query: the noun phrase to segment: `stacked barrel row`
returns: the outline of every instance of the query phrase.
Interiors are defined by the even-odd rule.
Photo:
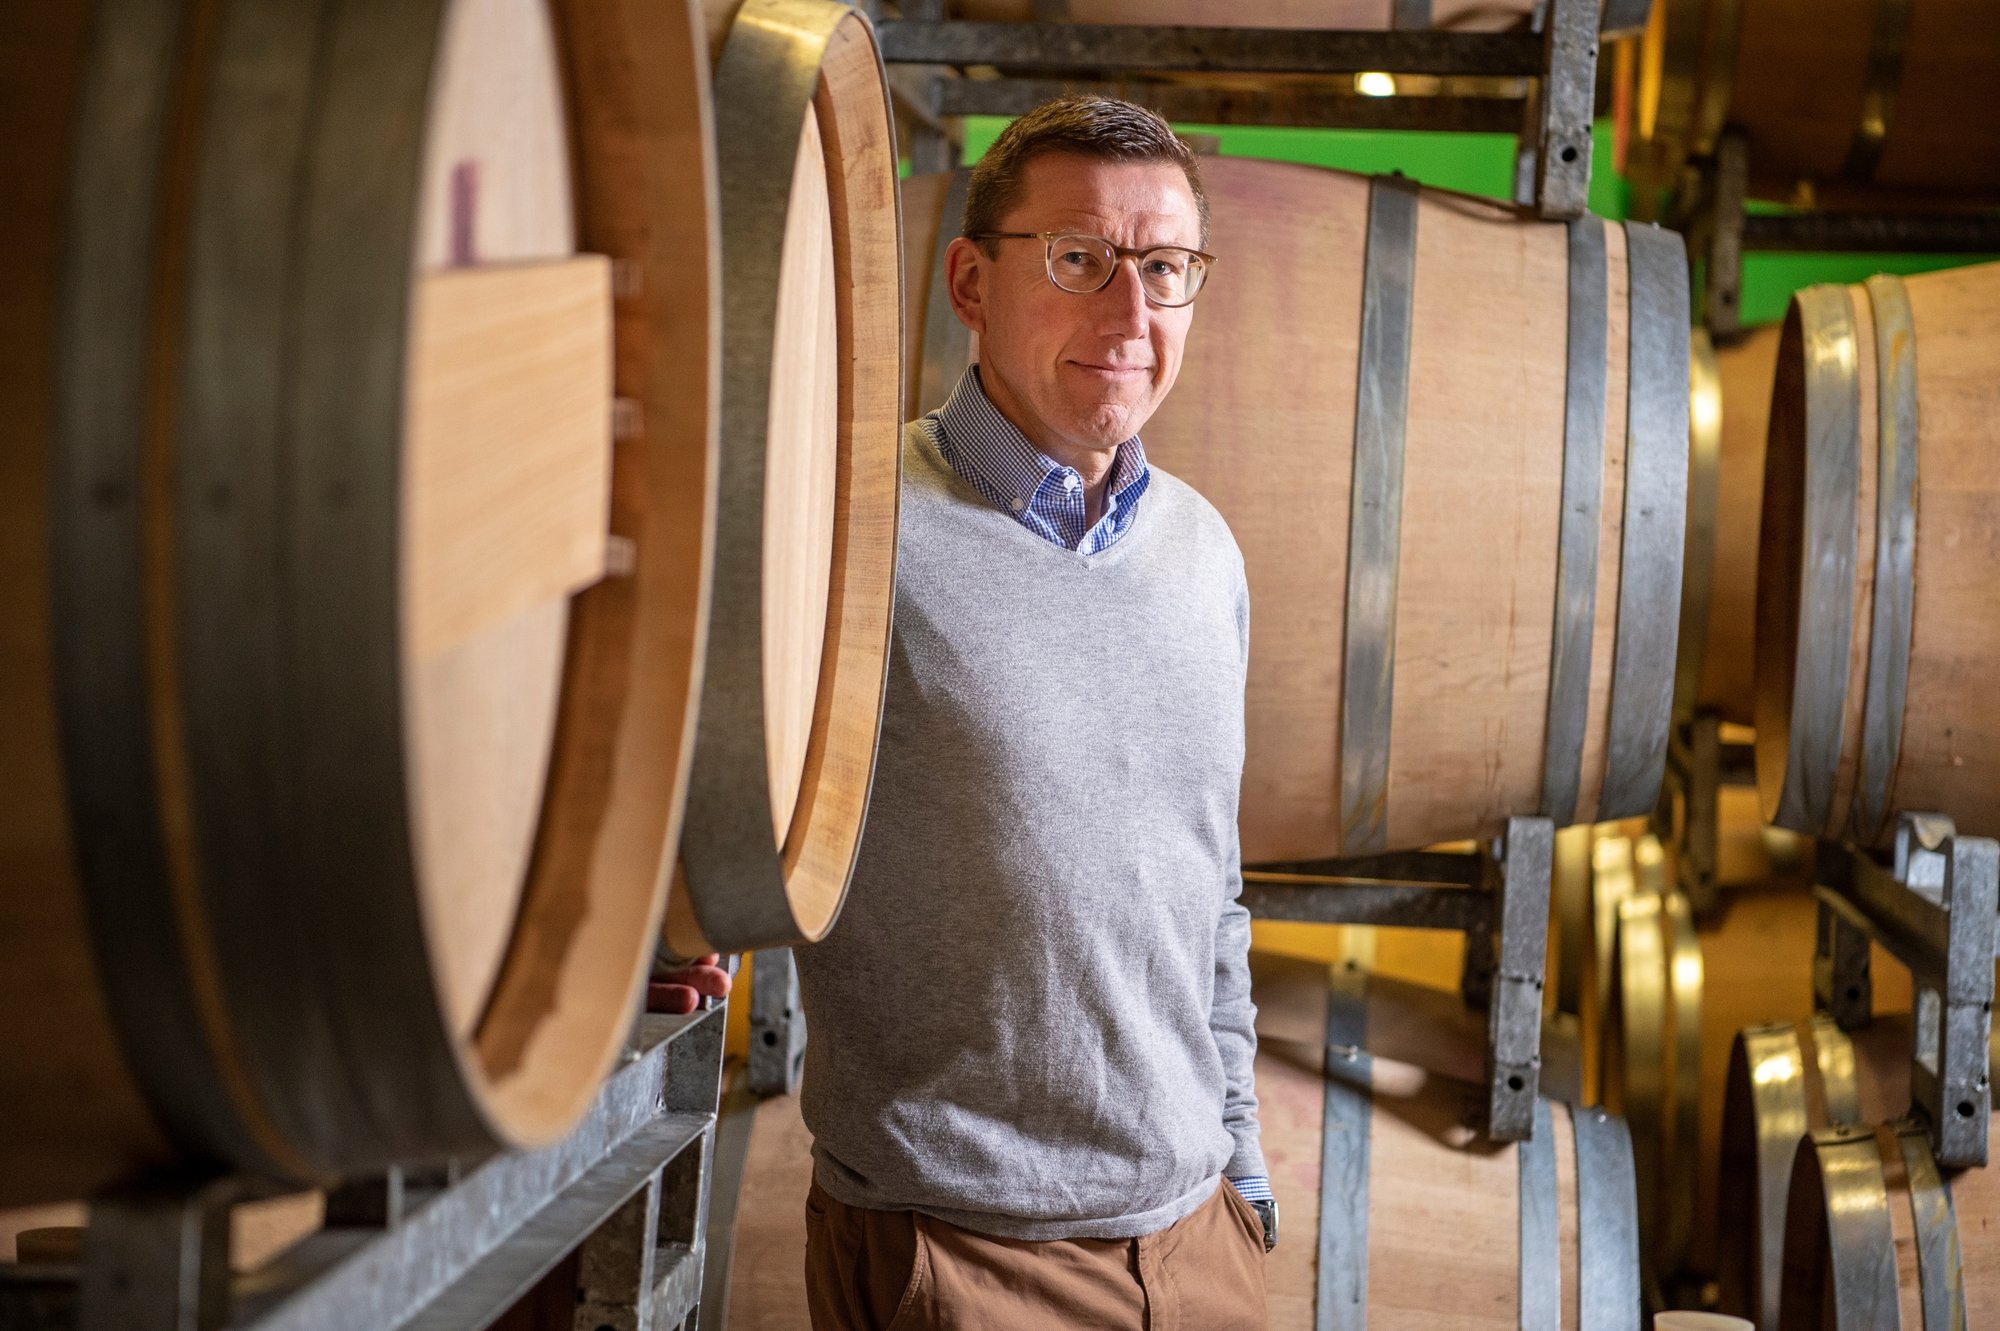
[[[1628,158],[1621,164],[1645,196],[1673,183],[1684,164],[1713,154],[1726,130],[1743,135],[1748,152],[1749,186],[1757,197],[1893,209],[1993,202],[2000,197],[2000,113],[1983,91],[2000,56],[2000,37],[1982,0],[1858,0],[1833,6],[1809,0],[1657,0],[1635,59],[1620,63],[1623,86],[1615,103]]]
[[[1966,836],[2000,833],[1988,701],[1977,668],[2000,644],[1991,595],[1991,531],[2000,502],[1991,468],[1990,349],[2000,328],[2000,265],[1800,291],[1785,322],[1716,349],[1713,378],[1695,374],[1696,508],[1704,417],[1719,410],[1713,534],[1690,527],[1690,577],[1710,562],[1713,593],[1699,610],[1709,645],[1682,674],[1683,697],[1755,747],[1757,787],[1725,792],[1722,880],[1738,884],[1692,946],[1678,928],[1680,959],[1640,934],[1644,993],[1674,1000],[1631,1006],[1633,923],[1654,908],[1621,903],[1619,859],[1660,860],[1633,828],[1605,829],[1570,878],[1585,885],[1575,932],[1615,983],[1579,997],[1598,1017],[1605,1081],[1587,1090],[1634,1117],[1651,1276],[1687,1300],[1708,1296],[1763,1326],[1859,1326],[1924,1324],[1990,1297],[1991,1283],[1970,1245],[1991,1221],[1986,1171],[1939,1170],[1909,1094],[1909,1070],[1937,1038],[1911,1019],[1908,973],[1876,947],[1873,1024],[1851,1035],[1811,1010],[1815,912],[1791,838],[1842,840],[1886,852],[1899,811],[1940,811]],[[1690,1176],[1671,1126],[1700,1104],[1699,1147]],[[1701,1040],[1685,1047],[1683,990],[1692,972]],[[1677,919],[1673,874],[1658,871],[1660,908]],[[1649,1120],[1661,1123],[1659,1170],[1648,1169]],[[1641,1099],[1629,1098],[1634,1050],[1642,1051]],[[1679,1075],[1693,1053],[1702,1071],[1692,1085]],[[1694,1244],[1680,1242],[1692,1206]]]
[[[687,953],[815,938],[832,925],[853,863],[879,723],[893,573],[900,408],[896,159],[883,72],[866,20],[823,0],[750,0],[715,53],[698,7],[619,0],[432,0],[316,6],[105,0],[8,10],[0,45],[10,142],[0,330],[0,750],[10,777],[0,828],[0,1205],[80,1197],[189,1155],[292,1183],[553,1141],[576,1121],[626,1037],[675,883],[673,945]]]

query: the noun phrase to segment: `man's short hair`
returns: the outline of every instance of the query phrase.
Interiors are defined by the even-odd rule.
[[[1162,117],[1144,107],[1118,99],[1074,94],[1050,100],[1010,123],[972,169],[968,182],[962,232],[971,235],[1003,230],[1003,220],[1020,201],[1027,165],[1044,154],[1070,153],[1105,161],[1170,163],[1182,169],[1196,206],[1200,228],[1199,246],[1208,243],[1209,207],[1200,179],[1196,156]],[[991,241],[981,245],[991,255]]]

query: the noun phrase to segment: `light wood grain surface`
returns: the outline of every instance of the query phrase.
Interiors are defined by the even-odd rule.
[[[826,159],[815,112],[807,111],[800,137],[781,252],[777,324],[771,355],[782,371],[773,375],[765,466],[763,635],[767,764],[771,783],[774,844],[782,843],[796,807],[813,720],[826,627],[835,508],[835,481],[839,427],[837,298]]]
[[[558,58],[548,17],[539,0],[459,0],[447,10],[430,105],[417,229],[419,277],[406,397],[403,529],[405,704],[415,842],[426,922],[449,1022],[469,1032],[501,966],[531,852],[556,717],[567,624],[566,592],[593,577],[589,525],[602,517],[606,419],[588,416],[607,405],[602,327],[580,310],[571,329],[584,362],[539,367],[572,392],[567,401],[541,399],[556,418],[546,432],[535,430],[529,401],[502,401],[493,388],[542,358],[536,327],[557,309],[514,306],[529,297],[518,275],[449,279],[445,269],[565,258],[574,251],[569,159]],[[539,529],[581,553],[535,550],[531,534]],[[555,575],[546,582],[523,575],[538,565]],[[509,553],[523,556],[514,570],[499,564]],[[556,268],[540,273],[555,288]]]

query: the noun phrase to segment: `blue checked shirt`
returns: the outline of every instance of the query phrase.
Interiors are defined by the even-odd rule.
[[[1108,548],[1128,531],[1150,481],[1150,471],[1138,436],[1119,445],[1108,481],[1104,513],[1087,530],[1084,488],[1078,472],[1045,456],[996,408],[984,391],[976,364],[968,368],[946,404],[923,419],[945,462],[982,496],[1049,542],[1088,555]],[[1248,1176],[1229,1180],[1247,1201],[1268,1201],[1274,1198],[1266,1176]]]
[[[996,408],[984,392],[976,365],[967,369],[946,405],[923,418],[940,452],[956,473],[996,507],[1011,513],[1028,529],[1057,545],[1088,555],[1107,549],[1128,531],[1151,478],[1142,444],[1136,436],[1119,445],[1108,480],[1104,513],[1087,531],[1084,484],[1078,472],[1045,456]]]

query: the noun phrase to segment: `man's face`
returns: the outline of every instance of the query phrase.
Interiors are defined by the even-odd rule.
[[[1176,381],[1193,307],[1161,308],[1146,301],[1134,261],[1122,258],[1108,286],[1082,296],[1059,289],[1047,277],[1045,244],[1038,239],[989,241],[998,258],[990,258],[960,238],[948,259],[953,301],[962,321],[979,334],[983,386],[996,403],[1037,444],[1106,451],[1138,433]],[[1182,169],[1171,163],[1113,163],[1066,153],[1047,153],[1029,162],[1019,202],[997,227],[1010,232],[1070,232],[1098,235],[1128,249],[1164,245],[1200,248],[1201,239],[1197,208]]]

